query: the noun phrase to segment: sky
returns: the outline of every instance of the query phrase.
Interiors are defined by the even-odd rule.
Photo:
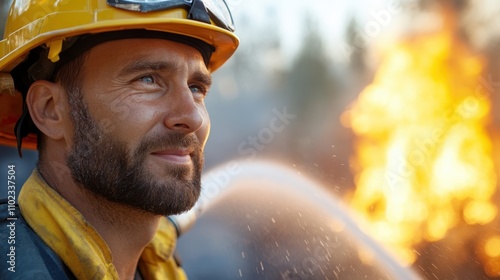
[[[408,1],[406,0],[353,0],[349,1],[335,0],[312,0],[304,1],[276,0],[272,1],[266,0],[227,0],[228,4],[232,11],[236,26],[236,32],[243,42],[249,36],[256,36],[251,32],[254,30],[261,30],[263,29],[254,27],[265,26],[272,22],[276,24],[277,33],[280,37],[286,53],[291,56],[299,49],[304,28],[303,25],[305,15],[309,15],[315,22],[320,32],[324,37],[327,44],[340,50],[339,42],[342,42],[345,28],[351,17],[355,16],[358,20],[359,24],[363,28],[370,24],[376,23],[376,19],[373,15],[385,10],[389,10],[390,5],[391,7],[400,5],[400,1]],[[398,15],[392,14],[391,17],[395,18]]]

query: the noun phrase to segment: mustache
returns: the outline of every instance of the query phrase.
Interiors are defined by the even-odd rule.
[[[144,155],[153,151],[168,149],[183,148],[193,149],[195,154],[201,153],[202,148],[199,141],[194,134],[186,134],[175,132],[166,134],[156,135],[144,139],[136,150],[136,155]]]

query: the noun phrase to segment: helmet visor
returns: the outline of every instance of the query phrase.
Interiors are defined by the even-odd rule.
[[[107,0],[107,4],[116,8],[140,12],[148,12],[165,10],[177,8],[186,8],[190,14],[196,14],[203,13],[218,26],[232,32],[235,30],[231,13],[225,1],[223,0]],[[206,22],[203,18],[189,17],[193,19]],[[195,13],[191,13],[194,8],[198,9]]]

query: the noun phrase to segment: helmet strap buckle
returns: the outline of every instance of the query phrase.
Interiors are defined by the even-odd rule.
[[[61,53],[63,45],[63,41],[61,38],[60,40],[56,40],[51,42],[47,44],[49,48],[48,59],[49,59],[54,63],[58,61],[59,59],[59,54]]]

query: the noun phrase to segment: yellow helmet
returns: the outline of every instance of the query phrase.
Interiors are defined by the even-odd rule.
[[[55,1],[43,0],[14,0],[10,9],[5,27],[4,38],[0,42],[0,144],[16,146],[16,134],[18,138],[22,137],[14,129],[15,124],[23,113],[23,99],[18,90],[18,84],[14,85],[11,71],[28,57],[30,51],[42,45],[47,49],[47,58],[54,63],[57,62],[66,42],[81,35],[103,33],[124,30],[146,30],[164,32],[177,36],[195,39],[211,46],[211,54],[206,61],[208,69],[213,72],[228,60],[236,50],[240,40],[234,35],[234,26],[230,12],[224,0],[59,0]],[[23,140],[26,148],[36,148],[36,135],[30,134]],[[19,148],[21,139],[17,140],[17,145]]]

